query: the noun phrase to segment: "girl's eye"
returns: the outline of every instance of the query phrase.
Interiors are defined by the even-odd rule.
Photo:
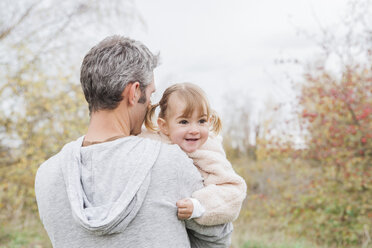
[[[183,120],[179,121],[179,124],[183,124],[184,125],[188,123],[188,121],[186,120]]]
[[[200,118],[199,123],[203,124],[207,122],[207,120],[205,119],[201,119]]]

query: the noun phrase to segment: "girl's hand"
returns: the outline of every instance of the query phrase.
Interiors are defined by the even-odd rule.
[[[186,198],[187,199],[182,199],[178,201],[177,200],[176,206],[178,207],[178,211],[177,215],[180,220],[184,220],[189,219],[192,215],[194,208],[192,201],[190,199]]]

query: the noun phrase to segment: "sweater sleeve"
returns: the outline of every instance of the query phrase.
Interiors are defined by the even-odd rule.
[[[208,138],[207,142],[199,149],[192,153],[188,154],[203,176],[204,180],[204,187],[196,191],[191,196],[198,199],[206,211],[201,217],[194,220],[201,225],[216,225],[226,223],[233,221],[238,217],[242,204],[242,203],[246,196],[246,184],[243,178],[236,174],[226,157],[221,142],[217,138]]]
[[[220,225],[207,226],[196,223],[194,219],[190,219],[185,221],[185,225],[187,229],[191,245],[191,247],[201,247],[205,248],[214,247],[228,247],[231,243],[231,236],[233,229],[232,223],[228,223]],[[180,199],[188,197],[194,192],[203,188],[203,180],[200,174],[193,164],[193,161],[184,154],[182,150],[177,146],[179,156],[174,158],[177,173]]]

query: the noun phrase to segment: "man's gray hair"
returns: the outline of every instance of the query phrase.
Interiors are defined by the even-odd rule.
[[[144,90],[153,80],[153,71],[156,67],[158,63],[158,56],[151,53],[149,49],[140,42],[124,37],[115,35],[108,37],[92,48],[84,58],[81,68],[80,80],[85,97],[89,105],[89,111],[94,112],[103,109],[113,109],[117,107],[122,98],[122,92],[129,83],[139,82],[142,93],[144,95]],[[143,95],[145,99],[141,98],[139,102],[145,102],[147,96]]]

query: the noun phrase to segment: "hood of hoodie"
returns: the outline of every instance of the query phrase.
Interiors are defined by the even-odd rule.
[[[131,136],[82,148],[83,136],[76,140],[65,145],[61,152],[65,158],[65,164],[61,166],[65,182],[66,190],[72,211],[73,216],[76,222],[85,229],[98,235],[107,235],[122,232],[136,215],[141,207],[146,195],[151,179],[151,170],[159,154],[161,143],[158,141]]]

